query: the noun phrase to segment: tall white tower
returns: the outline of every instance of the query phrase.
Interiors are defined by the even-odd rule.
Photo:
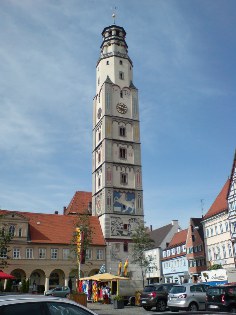
[[[93,214],[99,217],[100,222],[107,245],[107,270],[112,272],[117,273],[117,266],[119,261],[124,262],[129,257],[130,253],[129,249],[131,237],[131,232],[138,220],[143,220],[143,201],[141,155],[139,114],[138,91],[133,82],[133,65],[131,60],[128,55],[128,47],[125,40],[126,33],[124,29],[116,25],[112,25],[105,28],[102,33],[103,39],[100,56],[96,68],[96,94],[94,98],[93,109],[93,148],[92,187],[92,210]]]

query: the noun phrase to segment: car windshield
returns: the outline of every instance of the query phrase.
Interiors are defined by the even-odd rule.
[[[219,295],[224,294],[224,289],[220,287],[209,287],[207,291],[207,294],[211,296]]]
[[[173,286],[170,291],[170,293],[176,294],[181,293],[187,292],[186,291],[186,287],[184,286]]]
[[[158,289],[154,286],[145,286],[143,293],[144,292],[150,292],[155,291]]]

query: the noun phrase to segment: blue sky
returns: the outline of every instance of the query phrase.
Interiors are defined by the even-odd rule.
[[[186,228],[190,217],[198,217],[206,213],[230,174],[236,145],[236,60],[235,56],[236,42],[236,0],[230,0],[116,0],[85,0],[1,0],[0,5],[0,152],[0,209],[52,213],[57,210],[62,213],[63,206],[67,206],[76,190],[91,191],[92,113],[92,101],[95,94],[95,69],[102,40],[101,33],[103,28],[113,24],[111,7],[118,6],[116,24],[126,29],[130,56],[134,65],[134,84],[139,90],[145,220],[147,225],[152,224],[154,228],[169,224],[172,219],[178,219],[182,228]]]

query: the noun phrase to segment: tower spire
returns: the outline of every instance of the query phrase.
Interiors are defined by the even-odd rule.
[[[116,22],[116,13],[117,7],[115,6],[113,10],[112,19],[113,17],[113,23],[115,26]]]

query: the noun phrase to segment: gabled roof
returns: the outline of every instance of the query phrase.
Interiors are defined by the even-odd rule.
[[[92,193],[90,192],[80,191],[76,191],[72,199],[67,208],[64,209],[64,214],[87,214],[92,212],[88,210],[91,210],[90,207],[92,200]]]
[[[235,149],[234,158],[231,171],[230,180],[229,189],[227,195],[227,200],[229,196],[231,183],[233,179],[234,174],[236,167],[236,151]]]
[[[206,214],[203,218],[203,221],[207,219],[224,211],[227,211],[228,209],[227,197],[230,183],[230,179],[228,179],[224,185],[221,191],[218,195],[210,208]]]
[[[56,244],[70,244],[72,240],[73,236],[73,232],[75,231],[75,226],[77,217],[69,215],[49,214],[36,213],[24,212],[20,212],[14,211],[14,213],[18,213],[29,219],[29,234],[31,243]],[[105,245],[105,241],[102,232],[99,220],[96,216],[89,216],[89,223],[93,231],[92,240],[92,245]],[[5,210],[4,213],[10,212],[11,211]]]
[[[186,230],[183,230],[179,232],[175,233],[168,247],[168,248],[175,247],[182,244],[185,244],[186,242],[188,229],[184,229]]]
[[[150,236],[152,240],[153,239],[155,243],[154,244],[155,247],[160,247],[161,245],[161,244],[167,235],[171,230],[173,227],[172,223],[162,227],[154,230],[150,232]]]

